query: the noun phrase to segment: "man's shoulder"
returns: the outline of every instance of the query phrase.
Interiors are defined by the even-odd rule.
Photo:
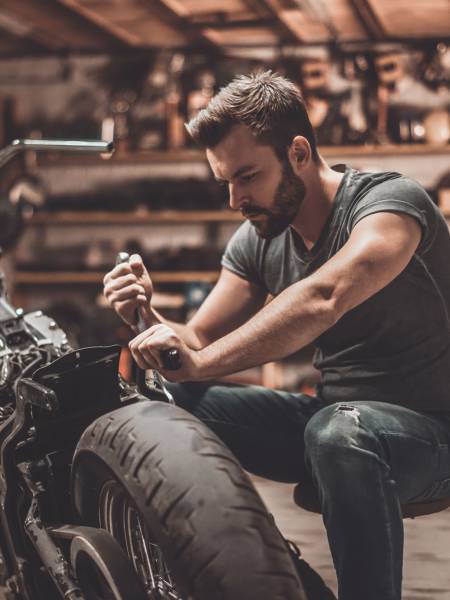
[[[373,172],[352,170],[346,192],[350,197],[350,205],[354,208],[363,204],[382,201],[395,200],[404,200],[407,202],[416,202],[432,204],[432,201],[425,189],[416,181],[410,177],[394,171],[377,172]]]
[[[373,190],[374,192],[381,191],[390,190],[394,192],[401,191],[410,191],[413,189],[426,194],[425,189],[416,181],[412,178],[396,171],[361,171],[353,170],[353,178],[356,184],[368,192]]]

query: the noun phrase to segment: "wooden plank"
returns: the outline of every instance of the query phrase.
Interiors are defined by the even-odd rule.
[[[96,10],[87,5],[76,0],[56,0],[61,4],[70,9],[76,13],[114,36],[121,41],[130,46],[137,47],[142,43],[139,37],[119,26]]]
[[[272,29],[265,27],[245,27],[231,28],[223,28],[219,30],[211,28],[206,28],[202,31],[206,37],[215,44],[219,46],[230,46],[234,45],[243,46],[273,45],[278,43],[279,39]]]
[[[53,272],[23,271],[17,270],[14,275],[14,285],[59,285],[82,284],[95,284],[102,285],[103,278],[105,274],[104,272],[83,272],[75,271]],[[213,283],[218,279],[219,272],[213,271],[180,271],[174,272],[152,271],[152,281],[159,283],[186,283],[194,281],[210,282]]]
[[[96,49],[113,48],[118,45],[115,38],[65,7],[52,0],[42,0],[38,3],[33,0],[23,0],[12,2],[5,0],[0,0],[0,7],[13,16],[17,17],[26,26],[30,28],[30,37],[54,49],[65,48],[77,48]]]
[[[368,39],[368,28],[356,12],[354,8],[355,2],[360,2],[366,0],[325,0],[327,13],[332,22],[340,41],[347,41],[351,40],[358,41]]]
[[[187,23],[180,23],[178,15],[171,12],[162,0],[123,0],[119,3],[112,3],[108,0],[59,0],[63,2],[69,2],[80,11],[90,15],[92,19],[102,23],[104,27],[112,31],[118,36],[125,37],[130,45],[137,46],[159,47],[180,46],[188,45],[193,40]]]
[[[359,20],[370,38],[374,40],[381,40],[385,37],[385,33],[381,23],[376,15],[373,11],[371,6],[367,0],[350,0],[355,15]]]
[[[286,24],[280,17],[278,5],[274,6],[269,0],[244,0],[248,6],[254,10],[261,18],[265,18],[273,21],[274,25],[273,26],[274,31],[282,41],[286,43],[299,41],[299,39],[294,31],[286,25]]]
[[[15,57],[29,54],[38,55],[43,52],[48,51],[48,46],[36,40],[27,37],[25,38],[14,34],[8,31],[2,30],[0,24],[0,56],[5,58],[10,57]]]
[[[232,212],[228,210],[220,211],[190,211],[162,210],[158,211],[121,212],[91,211],[65,211],[53,213],[37,213],[27,222],[27,226],[41,225],[70,226],[78,224],[89,225],[143,225],[159,223],[188,223],[211,222],[241,222],[243,218],[240,212]]]
[[[448,37],[450,32],[450,5],[448,0],[408,0],[366,0],[388,36],[396,38],[407,38]]]
[[[330,32],[326,25],[317,21],[313,21],[302,11],[298,9],[283,9],[279,11],[280,20],[295,34],[297,38],[303,42],[313,43],[322,42],[327,42],[331,40]]]
[[[176,11],[184,12],[186,16],[202,15],[206,14],[219,13],[229,14],[234,13],[244,12],[245,8],[245,3],[240,0],[180,0],[176,1],[172,0],[172,4],[174,5]]]

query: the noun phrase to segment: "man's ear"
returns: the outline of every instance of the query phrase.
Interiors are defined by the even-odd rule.
[[[310,145],[307,139],[303,136],[298,135],[294,137],[288,150],[288,158],[292,168],[294,172],[298,173],[298,170],[302,170],[309,162],[312,156],[311,149]]]

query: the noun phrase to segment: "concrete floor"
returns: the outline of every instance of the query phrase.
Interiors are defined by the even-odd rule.
[[[450,508],[445,511],[420,518],[404,520],[405,533],[404,579],[402,600],[450,600]],[[279,528],[286,537],[297,543],[305,560],[320,573],[328,585],[337,593],[336,578],[321,516],[306,512],[295,505],[292,499],[293,485],[279,484],[256,478],[252,478],[267,507],[274,516]]]

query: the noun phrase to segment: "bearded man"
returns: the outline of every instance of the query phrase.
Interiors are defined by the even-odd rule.
[[[450,495],[450,235],[445,221],[425,191],[416,182],[397,173],[365,173],[349,168],[330,168],[319,154],[301,95],[293,84],[277,74],[268,72],[235,78],[186,126],[193,139],[203,147],[216,180],[228,187],[230,208],[241,212],[245,220],[226,246],[219,281],[194,317],[185,325],[167,322],[151,306],[152,282],[138,255],[106,274],[104,292],[109,304],[132,326],[138,306],[148,328],[129,343],[131,351],[140,368],[158,368],[170,382],[175,401],[214,429],[249,472],[281,482],[313,482],[317,489],[338,580],[340,600],[400,600],[403,550],[402,503]],[[211,383],[219,377],[290,355],[310,343],[316,346],[315,364],[322,374],[315,396],[251,386],[229,386]],[[178,371],[164,370],[160,357],[161,350],[177,347],[183,364]]]

